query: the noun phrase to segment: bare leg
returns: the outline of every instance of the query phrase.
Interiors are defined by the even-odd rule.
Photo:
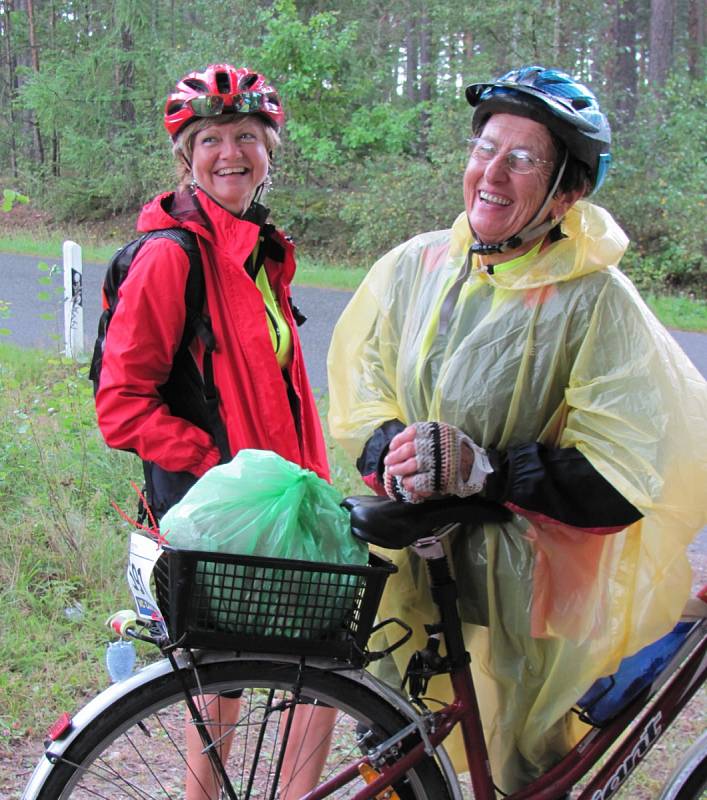
[[[220,789],[220,782],[214,773],[214,769],[207,755],[202,753],[203,744],[197,727],[189,716],[186,723],[187,763],[186,800],[218,800]],[[201,698],[195,698],[203,718],[209,721],[207,729],[211,738],[219,744],[219,754],[223,763],[227,761],[233,738],[233,727],[239,715],[240,699],[219,697],[215,695],[205,695]]]
[[[315,787],[319,779],[328,754],[337,710],[332,708],[303,705],[298,707],[295,713],[289,739],[287,751],[284,758],[281,782],[281,800],[298,800]]]

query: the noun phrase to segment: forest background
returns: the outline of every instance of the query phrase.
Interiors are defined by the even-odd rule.
[[[676,293],[703,300],[707,293],[704,265],[705,153],[706,148],[705,11],[703,0],[498,0],[494,2],[415,0],[381,3],[370,0],[288,0],[249,2],[239,0],[0,0],[0,187],[27,195],[57,223],[103,222],[110,232],[112,220],[135,212],[155,193],[174,187],[170,147],[162,125],[162,104],[176,77],[210,63],[225,61],[263,71],[280,90],[288,119],[267,200],[278,224],[294,236],[302,252],[341,263],[366,265],[392,245],[422,231],[448,227],[463,207],[461,184],[471,114],[462,90],[470,82],[489,79],[525,62],[557,66],[577,76],[597,94],[612,123],[614,165],[597,201],[615,215],[634,243],[622,265],[641,289]]]

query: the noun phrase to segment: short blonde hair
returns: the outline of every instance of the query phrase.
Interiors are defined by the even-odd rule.
[[[256,114],[233,113],[210,117],[199,118],[187,125],[178,135],[173,145],[172,151],[175,158],[178,184],[178,189],[184,189],[188,187],[192,179],[192,170],[191,165],[193,154],[194,139],[201,130],[213,125],[220,125],[247,120],[256,120],[262,128],[265,138],[265,142],[270,160],[273,153],[281,142],[277,131]]]

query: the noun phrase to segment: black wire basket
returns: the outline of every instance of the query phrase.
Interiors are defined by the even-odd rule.
[[[183,647],[306,655],[322,655],[357,663],[365,658],[365,648],[387,578],[397,569],[391,562],[371,552],[368,566],[343,566],[304,561],[181,550],[165,546],[163,555],[155,565],[154,572],[158,604],[165,620],[171,642]]]

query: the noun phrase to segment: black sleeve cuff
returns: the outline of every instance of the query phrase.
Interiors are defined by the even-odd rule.
[[[356,463],[359,473],[364,477],[375,474],[382,483],[384,469],[383,460],[388,451],[391,440],[406,427],[401,421],[395,419],[387,421],[376,430],[366,443],[362,453]]]
[[[487,450],[494,473],[488,476],[484,492],[485,496],[497,502],[513,504],[521,509],[542,514],[563,523],[582,528],[610,528],[625,527],[642,518],[641,512],[625,499],[591,464],[576,448],[549,449],[537,443],[529,443],[503,451]]]

